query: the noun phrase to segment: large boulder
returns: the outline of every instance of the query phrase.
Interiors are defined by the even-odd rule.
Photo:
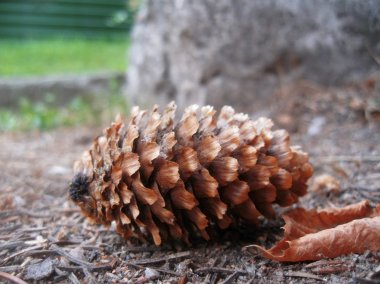
[[[299,80],[308,80],[325,85],[337,85],[360,79],[379,70],[380,52],[380,1],[340,0],[333,1],[319,0],[310,1],[298,0],[197,0],[193,1],[179,0],[145,0],[141,8],[133,32],[128,71],[127,96],[135,103],[146,106],[156,103],[162,104],[175,99],[181,108],[191,103],[221,105],[230,104],[243,111],[259,111],[269,104],[271,95],[276,89]]]

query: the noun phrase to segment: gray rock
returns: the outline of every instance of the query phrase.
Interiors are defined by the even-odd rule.
[[[229,104],[247,112],[258,111],[269,104],[269,98],[273,91],[283,86],[299,80],[307,80],[326,85],[336,85],[360,79],[379,70],[380,50],[380,1],[374,0],[363,1],[357,0],[316,0],[312,1],[296,0],[199,0],[193,1],[175,0],[146,0],[142,6],[133,32],[128,74],[127,96],[135,103],[147,106],[156,103],[163,104],[174,99],[181,107],[193,103],[219,105]]]
[[[158,277],[160,274],[157,270],[150,268],[146,268],[144,272],[144,276],[148,279],[150,279]]]
[[[48,258],[43,261],[38,263],[29,265],[26,272],[25,279],[30,280],[41,280],[48,277],[53,273],[54,267],[53,268],[54,261],[50,258]]]

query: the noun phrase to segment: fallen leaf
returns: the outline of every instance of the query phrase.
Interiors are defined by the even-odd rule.
[[[314,210],[308,211],[302,208],[296,208],[283,215],[285,221],[284,234],[284,238],[272,248],[267,250],[264,248],[256,245],[248,246],[257,248],[265,257],[274,260],[286,262],[292,262],[332,258],[351,253],[362,253],[367,250],[374,251],[380,251],[380,204],[375,208],[371,207],[368,201],[362,201],[362,202],[342,208],[327,209],[318,211]]]

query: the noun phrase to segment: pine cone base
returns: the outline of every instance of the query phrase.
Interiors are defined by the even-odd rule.
[[[115,221],[117,232],[125,238],[137,238],[141,240],[152,241],[158,246],[164,241],[180,240],[190,245],[190,236],[199,235],[208,241],[213,230],[224,230],[237,224],[257,224],[261,215],[272,219],[275,215],[272,205],[288,206],[298,201],[298,198],[306,193],[307,187],[306,183],[312,174],[313,169],[308,160],[308,155],[299,148],[290,146],[288,133],[284,130],[271,131],[272,123],[271,119],[263,118],[252,121],[247,115],[236,113],[230,106],[223,107],[219,114],[210,106],[200,107],[194,105],[186,109],[178,123],[175,119],[176,104],[170,103],[160,115],[157,105],[149,112],[134,107],[129,118],[124,120],[119,117],[103,134],[95,139],[92,146],[74,165],[75,175],[69,189],[70,198],[81,208],[82,213],[93,222],[108,225]]]

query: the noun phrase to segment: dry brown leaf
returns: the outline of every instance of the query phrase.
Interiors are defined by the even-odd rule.
[[[367,200],[362,202],[342,208],[327,209],[319,211],[315,210],[306,211],[305,209],[301,208],[294,209],[283,216],[286,223],[284,229],[285,229],[284,238],[273,247],[267,250],[265,248],[255,245],[248,247],[255,247],[266,257],[273,260],[288,262],[315,260],[326,258],[332,258],[351,253],[362,253],[367,250],[374,251],[380,251],[380,204],[376,208],[372,208]]]

